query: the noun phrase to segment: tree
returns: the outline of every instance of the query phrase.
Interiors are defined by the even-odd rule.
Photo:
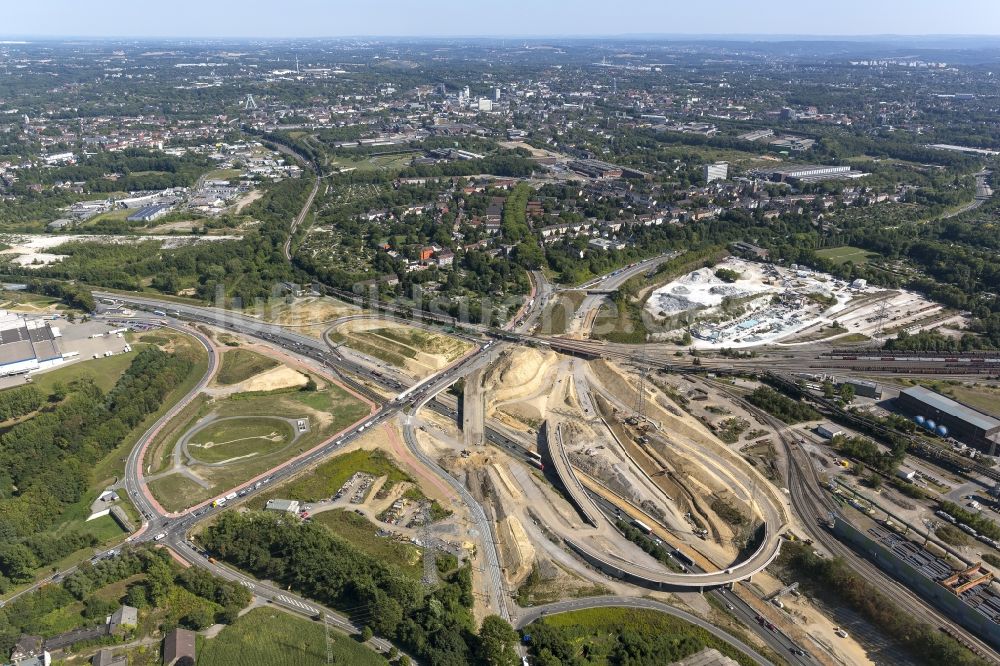
[[[141,584],[133,584],[128,589],[125,599],[126,604],[140,609],[148,606],[149,602],[145,586]]]
[[[213,625],[215,620],[214,614],[207,605],[201,604],[182,618],[181,623],[192,630],[201,630]]]
[[[840,386],[840,394],[841,398],[845,404],[850,404],[853,400],[855,396],[855,389],[853,385],[845,383]]]
[[[22,583],[31,581],[34,576],[34,571],[38,564],[37,560],[33,553],[23,544],[16,543],[7,545],[0,552],[0,572],[15,583]]]
[[[372,639],[374,635],[373,630],[366,624],[362,629],[361,634],[361,638],[362,642],[366,642]]]
[[[495,615],[489,615],[483,620],[479,634],[479,650],[482,663],[492,666],[517,666],[519,658],[517,650],[517,634],[508,622]]]

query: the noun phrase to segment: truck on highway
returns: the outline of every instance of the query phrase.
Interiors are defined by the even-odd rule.
[[[165,538],[167,534],[162,532],[154,536],[154,541],[159,541]]]
[[[644,533],[648,535],[652,533],[652,529],[647,525],[641,521],[637,519],[633,519],[631,522],[633,526],[639,529]]]

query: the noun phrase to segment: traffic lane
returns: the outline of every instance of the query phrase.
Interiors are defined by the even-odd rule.
[[[168,545],[185,560],[208,571],[221,578],[238,583],[249,589],[251,593],[273,604],[281,606],[297,614],[302,615],[314,620],[321,614],[327,618],[329,622],[349,634],[358,634],[362,630],[348,619],[314,601],[264,583],[250,576],[217,562],[213,563],[199,550],[186,540],[176,538]],[[375,637],[369,642],[383,652],[388,652],[392,646],[388,641]]]
[[[517,618],[516,627],[523,628],[541,617],[590,608],[601,607],[622,607],[647,609],[662,612],[677,617],[700,627],[749,656],[761,666],[775,666],[741,640],[710,623],[688,612],[663,603],[642,598],[618,597],[597,597],[588,599],[570,600],[548,604],[523,611]]]
[[[812,660],[807,660],[793,651],[802,650],[793,640],[782,632],[774,624],[763,624],[757,619],[763,617],[737,595],[729,593],[723,588],[718,588],[708,593],[714,594],[728,606],[732,606],[731,611],[739,609],[745,619],[744,624],[779,653],[789,652],[789,659],[794,663],[811,664]],[[612,523],[620,516],[620,509],[612,503],[600,496],[587,491],[599,508]],[[705,573],[705,570],[696,564],[690,565],[677,560],[678,564],[684,566],[693,573]],[[672,559],[677,559],[671,554]]]

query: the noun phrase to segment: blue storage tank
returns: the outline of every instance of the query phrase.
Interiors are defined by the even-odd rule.
[[[927,419],[924,424],[927,429],[932,431],[936,428],[936,424],[937,425],[935,421],[931,419]]]
[[[944,425],[938,425],[936,429],[937,434],[941,437],[944,438],[948,437],[949,432],[948,428]]]
[[[916,424],[923,426],[925,422],[925,417],[921,416],[923,415],[920,415],[916,416],[914,420],[915,420]]]

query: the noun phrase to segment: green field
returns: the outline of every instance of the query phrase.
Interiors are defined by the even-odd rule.
[[[851,246],[842,246],[840,247],[828,248],[817,250],[815,253],[818,257],[829,260],[837,264],[843,264],[848,262],[852,262],[856,265],[862,265],[868,262],[869,259],[877,257],[878,255],[863,249]]]
[[[169,511],[178,511],[188,507],[211,496],[209,492],[196,482],[180,474],[171,474],[149,482],[147,486],[162,506]]]
[[[400,169],[408,166],[416,154],[403,154],[399,155],[390,155],[367,157],[357,160],[342,156],[337,156],[329,161],[330,166],[342,169],[354,169],[360,171],[372,171],[382,169],[387,169],[391,170]]]
[[[251,417],[221,421],[208,425],[194,435],[188,442],[188,452],[201,462],[213,463],[251,455],[272,453],[288,445],[295,435],[292,425],[281,419],[262,417]]]
[[[313,519],[360,550],[401,571],[408,576],[416,580],[420,580],[423,572],[422,563],[422,549],[412,544],[378,536],[378,528],[363,516],[344,510],[332,510],[316,514]]]
[[[244,349],[231,349],[222,354],[222,362],[215,380],[220,384],[227,385],[236,384],[280,365],[278,361],[262,355],[256,352]]]
[[[262,452],[259,442],[243,447],[243,455],[254,450],[259,454],[218,466],[192,465],[191,470],[210,485],[205,488],[175,474],[158,480],[150,485],[158,500],[167,510],[176,511],[209,499],[281,464],[318,444],[369,414],[368,406],[339,387],[331,384],[317,391],[286,391],[270,393],[238,393],[216,401],[206,403],[197,414],[183,413],[175,419],[189,425],[182,427],[170,424],[173,442],[199,417],[211,412],[220,418],[237,417],[245,421],[261,417],[260,423],[267,422],[267,433],[273,432],[277,417],[284,419],[309,419],[309,431],[301,434],[292,446],[282,446],[276,449],[269,443],[270,452]],[[242,446],[235,443],[222,448],[220,460],[228,460]],[[191,448],[191,453],[205,462],[209,462],[202,454],[215,450]],[[162,448],[158,455],[165,459],[168,449]],[[255,425],[247,433],[261,434]]]
[[[298,478],[255,501],[262,507],[267,498],[278,497],[306,502],[314,502],[331,496],[357,471],[365,472],[377,477],[388,476],[387,482],[413,481],[411,477],[400,469],[380,450],[371,451],[360,449],[335,457],[320,465],[309,474]]]
[[[45,372],[32,375],[32,383],[45,393],[52,394],[56,384],[67,385],[77,379],[85,377],[89,378],[103,391],[109,391],[129,366],[144,345],[137,344],[133,346],[133,352],[117,354],[110,357],[104,357],[79,361]]]
[[[247,664],[266,664],[270,666],[323,666],[328,663],[325,633],[320,623],[298,618],[272,608],[257,608],[249,612],[224,629],[216,638],[205,640],[199,651],[198,666],[243,666]],[[375,652],[353,639],[334,631],[330,633],[333,652],[333,663],[355,666],[385,666],[388,662]]]
[[[602,666],[620,661],[609,659],[620,642],[628,638],[630,643],[637,640],[645,644],[640,648],[632,644],[631,654],[639,649],[644,657],[640,663],[671,663],[687,657],[705,647],[712,647],[745,666],[751,666],[755,661],[705,630],[679,618],[652,610],[608,607],[587,609],[548,616],[533,623],[524,629],[524,633],[534,634],[533,629],[543,624],[554,629],[575,651],[577,658],[589,666]]]

